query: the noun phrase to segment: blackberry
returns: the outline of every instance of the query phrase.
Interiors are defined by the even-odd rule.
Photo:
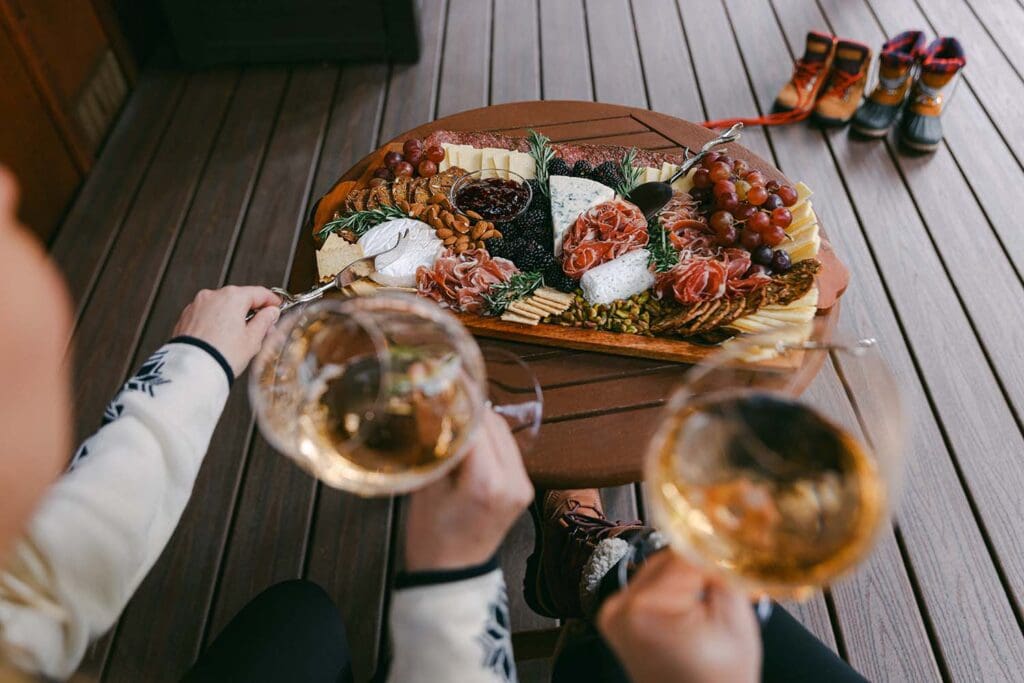
[[[535,241],[543,245],[546,241],[546,237],[552,232],[552,222],[549,212],[544,208],[530,208],[518,217],[511,225],[512,229],[510,237]]]
[[[512,244],[512,253],[510,258],[521,271],[528,272],[538,272],[547,267],[554,258],[552,254],[538,242],[527,239],[517,239]]]
[[[502,238],[493,238],[485,241],[485,248],[492,257],[511,259],[512,250],[510,241]]]
[[[588,161],[581,159],[573,165],[571,174],[575,177],[580,178],[586,178],[593,171],[593,167]]]
[[[577,289],[578,285],[577,281],[565,274],[560,263],[553,259],[542,272],[544,280],[546,285],[567,293],[572,293]]]
[[[542,208],[546,210],[549,208],[549,198],[541,191],[539,181],[534,180],[527,181],[531,188],[532,192],[532,197],[531,202],[528,208],[529,210]]]
[[[619,168],[614,162],[608,161],[597,166],[589,175],[589,179],[607,186],[614,189],[623,182],[623,177]]]
[[[567,176],[571,175],[571,169],[565,160],[559,157],[556,157],[548,163],[548,176],[554,175]]]

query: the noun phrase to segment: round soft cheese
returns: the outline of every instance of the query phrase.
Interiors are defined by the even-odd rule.
[[[433,228],[424,222],[409,218],[403,218],[384,222],[368,230],[358,241],[365,254],[371,256],[379,254],[374,260],[375,272],[370,275],[371,279],[385,286],[402,287],[414,287],[416,283],[416,271],[421,266],[432,267],[438,256],[443,250],[443,241],[437,237]],[[396,243],[403,232],[409,233],[402,239],[397,249],[388,252]]]

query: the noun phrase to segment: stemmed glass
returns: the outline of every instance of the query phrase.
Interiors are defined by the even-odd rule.
[[[518,358],[494,348],[484,353],[457,319],[431,302],[410,295],[391,293],[343,300],[325,299],[287,315],[272,331],[254,362],[249,385],[250,397],[261,432],[272,446],[328,485],[364,496],[395,495],[417,489],[439,478],[456,466],[466,454],[487,405],[505,417],[522,448],[529,448],[539,431],[543,399],[536,378]]]
[[[803,337],[782,329],[774,334],[735,339],[689,372],[670,398],[660,425],[650,444],[646,464],[652,519],[671,547],[703,570],[723,575],[760,600],[759,613],[766,619],[771,599],[801,599],[865,560],[880,529],[886,524],[899,487],[903,446],[904,420],[898,387],[874,340],[797,341]],[[821,405],[802,398],[802,363],[833,362],[845,386],[850,405]]]

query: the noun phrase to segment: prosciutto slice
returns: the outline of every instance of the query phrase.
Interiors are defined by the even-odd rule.
[[[449,250],[442,254],[431,267],[420,267],[416,274],[416,286],[419,294],[433,299],[442,305],[461,312],[479,314],[484,312],[485,296],[495,284],[509,280],[518,270],[511,261],[501,258],[492,258],[485,249],[472,249],[459,254]]]
[[[705,218],[698,213],[696,203],[688,193],[676,192],[659,214],[659,220],[662,226],[668,233],[669,238],[675,248],[681,251],[709,255],[716,249],[715,234],[708,224]]]
[[[596,205],[579,216],[567,232],[563,243],[562,262],[564,273],[577,280],[585,273],[592,268],[615,259],[629,252],[646,246],[649,238],[646,218],[637,206],[622,200],[614,200]]]

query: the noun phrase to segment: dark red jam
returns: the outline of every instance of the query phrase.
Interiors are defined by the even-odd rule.
[[[530,188],[516,181],[499,178],[489,178],[469,181],[457,190],[454,203],[460,211],[474,211],[488,221],[506,221],[514,218],[525,209],[530,200]]]

